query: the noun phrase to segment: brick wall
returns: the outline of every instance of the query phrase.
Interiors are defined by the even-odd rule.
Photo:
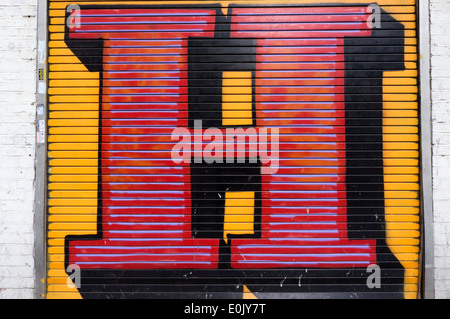
[[[431,0],[431,60],[432,96],[433,174],[433,195],[434,217],[435,255],[435,298],[450,298],[450,71],[450,2],[446,0]]]
[[[33,247],[34,243],[33,224],[35,140],[35,116],[36,22],[36,0],[2,0],[0,10],[0,151],[0,298],[33,298],[34,271]]]

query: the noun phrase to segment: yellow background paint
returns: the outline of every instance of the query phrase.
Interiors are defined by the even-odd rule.
[[[224,232],[224,238],[225,242],[229,242],[227,238],[228,234],[240,235],[245,234],[254,234],[255,193],[254,192],[226,192],[225,197]]]
[[[252,72],[223,72],[223,78],[222,91],[223,95],[222,106],[222,124],[225,126],[240,126],[253,125],[253,99]]]
[[[113,4],[117,5],[126,4],[166,4],[221,3],[225,15],[228,4],[264,4],[363,3],[358,0],[333,0],[323,1],[313,0],[301,1],[295,0],[211,1],[69,1],[50,0],[49,14],[50,18],[49,65],[49,151],[48,254],[47,298],[82,298],[77,290],[66,285],[67,277],[64,268],[64,239],[66,235],[81,235],[96,234],[97,228],[98,135],[99,89],[99,73],[89,72],[67,47],[64,42],[65,7],[75,3],[82,5],[93,4],[102,5]],[[417,50],[415,0],[385,0],[376,2],[386,11],[405,25],[405,71],[385,72],[383,83],[383,126],[384,154],[385,210],[387,241],[390,248],[405,268],[405,298],[414,298],[418,296],[419,282],[419,247],[420,241],[419,178],[418,115]],[[247,288],[245,296],[254,297]]]

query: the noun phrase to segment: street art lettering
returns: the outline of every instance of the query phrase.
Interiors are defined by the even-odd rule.
[[[76,27],[66,26],[64,43],[89,71],[99,73],[98,192],[97,235],[69,235],[65,237],[65,266],[77,265],[82,283],[77,289],[84,298],[184,298],[209,298],[240,297],[246,291],[260,298],[291,296],[298,294],[332,292],[342,297],[372,293],[391,298],[404,296],[404,268],[386,243],[385,200],[383,161],[383,72],[405,70],[404,26],[376,5],[359,5],[252,6],[230,5],[226,16],[220,6],[182,5],[84,5],[67,10],[66,21],[76,22]],[[227,130],[276,131],[276,136],[268,135],[269,144],[276,141],[277,151],[271,161],[251,149],[251,137],[239,152],[216,152],[210,148],[211,129],[218,135],[226,136]],[[188,135],[193,151],[175,161],[172,152],[180,150],[178,136]]]

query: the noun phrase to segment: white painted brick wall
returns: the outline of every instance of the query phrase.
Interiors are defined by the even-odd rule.
[[[35,114],[36,34],[36,20],[37,0],[2,0],[0,7],[0,161],[0,299],[9,298],[34,298],[34,258],[33,254],[34,238],[33,230],[34,192],[35,128]]]
[[[446,0],[430,0],[431,24],[431,76],[432,82],[431,87],[432,91],[433,169],[433,196],[435,251],[435,297],[449,299],[450,295],[450,71],[450,2]]]

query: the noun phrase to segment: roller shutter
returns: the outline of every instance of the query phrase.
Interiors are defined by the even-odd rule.
[[[417,50],[415,0],[382,1],[378,3],[297,1],[81,1],[74,3],[52,0],[49,7],[48,230],[48,259],[47,298],[302,298],[306,297],[413,298],[419,297],[420,241]]]

